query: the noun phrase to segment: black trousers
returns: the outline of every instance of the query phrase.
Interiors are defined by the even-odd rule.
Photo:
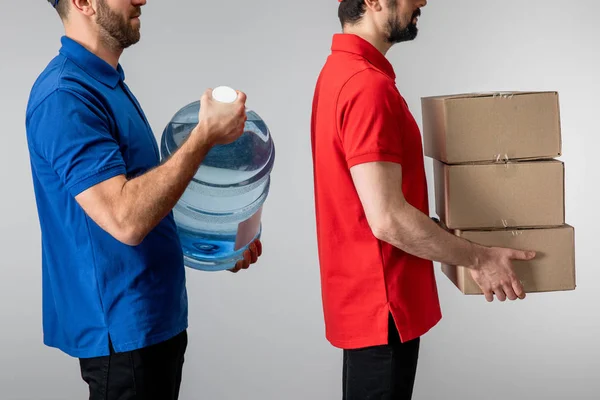
[[[185,352],[187,345],[187,332],[185,331],[170,340],[148,347],[128,352],[115,353],[111,344],[111,355],[102,357],[79,359],[82,378],[89,386],[89,400],[178,400]]]
[[[412,396],[418,361],[420,338],[405,343],[401,342],[398,332],[390,314],[389,323],[389,340],[387,345],[378,346],[343,351],[343,400],[410,400]]]

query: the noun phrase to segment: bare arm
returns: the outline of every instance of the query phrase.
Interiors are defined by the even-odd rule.
[[[376,237],[418,257],[454,265],[460,265],[475,267],[478,263],[482,249],[478,246],[468,241],[451,234],[443,229],[426,215],[408,203],[405,199],[401,190],[402,174],[401,165],[394,163],[377,162],[358,165],[352,168],[351,172],[369,223]]]
[[[202,98],[201,122],[190,135],[187,141],[163,164],[134,179],[128,180],[123,175],[112,178],[98,184],[79,194],[76,199],[88,215],[101,227],[118,240],[129,245],[138,245],[151,230],[169,213],[183,193],[212,145],[232,142],[243,133],[243,126],[246,119],[244,111],[245,96],[242,92],[234,104],[212,104],[208,90]]]
[[[351,173],[369,224],[374,234],[377,238],[418,257],[454,265],[460,265],[470,268],[489,302],[493,291],[502,301],[504,293],[510,298],[524,297],[523,288],[516,278],[509,259],[531,259],[534,253],[515,250],[484,247],[458,237],[446,231],[425,215],[406,201],[402,192],[402,168],[398,163],[374,162],[357,165],[351,168]]]
[[[136,178],[129,180],[123,175],[112,178],[92,187],[78,195],[76,199],[89,216],[101,227],[120,241],[129,245],[138,245],[148,233],[152,229],[169,213],[183,193],[210,148],[209,143],[200,135],[195,134],[190,136],[189,140],[162,165]]]

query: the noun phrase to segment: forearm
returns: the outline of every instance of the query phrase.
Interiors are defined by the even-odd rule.
[[[385,219],[387,222],[381,225],[376,234],[380,239],[415,256],[452,265],[460,265],[470,267],[476,267],[479,263],[483,247],[458,237],[446,231],[426,215],[405,201],[400,210],[390,211]]]
[[[123,226],[129,227],[135,242],[139,242],[170,212],[182,195],[199,167],[202,161],[210,149],[210,144],[203,139],[201,134],[192,134],[189,138],[169,159],[159,166],[136,178],[126,181],[122,188],[118,206],[117,215]]]

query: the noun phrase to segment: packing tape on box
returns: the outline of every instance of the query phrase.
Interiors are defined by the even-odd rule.
[[[514,93],[510,92],[497,92],[493,93],[493,98],[497,98],[512,99],[514,95]]]
[[[476,96],[490,96],[493,98],[497,98],[510,99],[514,97],[515,93],[510,91],[482,91],[472,93]]]
[[[505,164],[523,161],[529,161],[526,159],[521,159],[523,160],[517,159],[511,159],[508,155],[508,153],[494,153],[493,158],[492,156],[493,161],[490,163],[497,164]]]
[[[514,96],[514,92],[489,92],[493,99],[512,99]],[[511,161],[511,160],[507,153],[503,152],[505,153],[498,153],[494,155],[495,162],[498,163],[507,163]]]
[[[500,152],[499,154],[495,154],[494,157],[496,163],[506,163],[510,162],[510,158],[509,158],[507,153],[501,154]]]
[[[517,226],[516,221],[513,219],[501,219],[495,222],[497,226],[501,226],[506,229],[508,228],[515,227]],[[513,236],[516,236],[516,234],[513,234]],[[518,231],[517,234],[520,234]]]

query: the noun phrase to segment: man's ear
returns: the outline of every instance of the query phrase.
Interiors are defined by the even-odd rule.
[[[92,16],[96,13],[95,8],[95,0],[67,0],[71,2],[72,10],[80,13],[86,16]]]
[[[383,9],[381,2],[386,0],[365,0],[365,2],[366,8],[372,10],[370,11],[379,12]]]

